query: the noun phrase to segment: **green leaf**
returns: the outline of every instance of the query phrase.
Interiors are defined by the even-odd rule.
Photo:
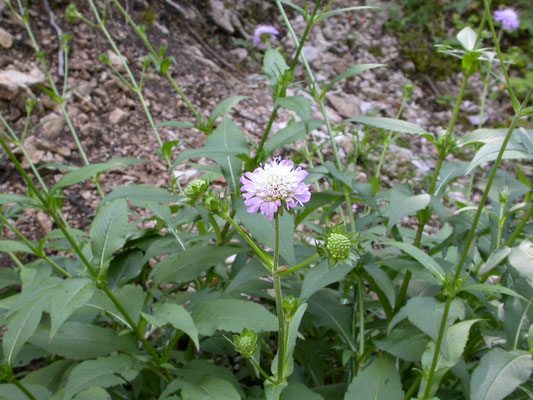
[[[465,175],[469,174],[479,166],[484,163],[496,160],[501,148],[501,144],[486,144],[479,150],[477,152],[469,165]],[[527,152],[525,148],[517,144],[509,143],[504,151],[502,159],[506,160],[509,159],[532,159],[533,155]]]
[[[31,372],[19,381],[26,386],[34,384],[39,385],[46,386],[46,388],[53,392],[57,391],[62,382],[62,378],[66,371],[72,367],[75,362],[71,360],[57,360],[48,365],[43,366],[36,370]]]
[[[415,328],[409,325],[407,328],[399,328],[395,329],[382,340],[374,340],[374,343],[378,349],[385,351],[394,356],[410,362],[417,362],[423,354],[429,340],[425,334],[421,333]]]
[[[19,195],[6,193],[2,193],[1,195],[0,193],[0,205],[15,203],[16,204],[27,204],[36,205],[36,204],[35,200],[28,197]]]
[[[276,132],[265,144],[264,150],[266,155],[270,155],[276,150],[288,144],[301,140],[305,140],[307,133],[312,131],[324,125],[324,122],[319,120],[310,120],[308,126],[302,121],[290,124],[286,127]]]
[[[25,253],[34,254],[34,253],[27,244],[21,241],[9,240],[0,240],[0,252],[23,252]]]
[[[427,254],[418,248],[414,246],[407,243],[390,241],[386,240],[385,243],[394,246],[398,248],[407,254],[414,258],[442,283],[445,278],[445,273],[441,266],[432,258]]]
[[[257,332],[264,331],[275,331],[278,329],[277,318],[273,315],[262,305],[249,301],[230,299],[219,299],[202,304],[198,310],[193,314],[193,318],[200,334],[207,336],[213,335],[216,330],[222,330],[237,333],[241,333],[244,328]]]
[[[138,323],[145,298],[145,293],[141,286],[126,285],[113,291],[113,293],[119,302],[121,304],[132,319],[135,325]],[[111,300],[103,291],[97,291],[91,299],[87,303],[88,306],[96,308],[111,314],[115,319],[123,323],[124,325],[129,326],[129,324],[121,312]],[[130,328],[134,330],[135,326]]]
[[[79,392],[74,398],[74,400],[109,400],[112,398],[111,397],[108,392],[104,389],[100,387],[92,387],[92,388]]]
[[[471,380],[471,400],[499,400],[503,399],[510,394],[522,383],[528,380],[533,370],[533,361],[531,355],[523,351],[514,351],[508,352],[498,348],[494,348],[485,354],[481,359],[480,363],[474,370]]]
[[[303,122],[307,125],[309,121],[311,112],[311,104],[310,100],[302,96],[288,96],[290,97],[277,98],[274,105],[293,111],[300,117]]]
[[[283,56],[276,50],[269,47],[266,52],[263,61],[263,70],[269,78],[271,86],[273,89],[274,93],[277,93],[279,82],[285,73],[289,68]]]
[[[284,389],[283,394],[284,398],[292,400],[324,400],[324,398],[319,394],[306,387],[304,383],[296,381],[288,381],[288,386]]]
[[[107,204],[99,210],[94,220],[91,225],[90,231],[91,245],[94,259],[99,271],[107,269],[110,260],[115,251],[121,248],[125,241],[125,237],[129,227],[128,222],[128,209],[125,199],[117,199]]]
[[[102,203],[106,203],[118,199],[120,199],[150,201],[161,203],[176,203],[181,199],[163,188],[145,185],[130,185],[116,188],[102,200]]]
[[[58,190],[67,186],[73,185],[95,176],[102,172],[116,168],[123,168],[135,164],[143,162],[147,162],[147,160],[136,158],[115,158],[105,163],[93,164],[88,165],[75,170],[65,175],[52,187],[52,191]]]
[[[166,121],[156,125],[157,128],[164,127],[168,127],[181,128],[186,129],[195,127],[194,126],[194,124],[190,122],[172,121]]]
[[[40,322],[44,305],[42,300],[38,300],[32,304],[30,304],[13,315],[8,321],[6,326],[7,330],[3,335],[2,344],[3,354],[7,365],[12,365],[18,353],[22,347],[35,332]]]
[[[447,328],[446,333],[446,346],[441,350],[451,365],[455,365],[460,360],[465,348],[469,336],[469,332],[473,324],[480,321],[480,319],[474,319],[457,323]]]
[[[417,125],[402,120],[382,117],[360,117],[344,120],[350,122],[354,122],[390,131],[413,134],[424,135],[429,133]]]
[[[474,50],[476,42],[477,36],[477,35],[473,30],[473,29],[467,26],[468,27],[463,28],[457,35],[458,40],[466,51],[470,51]]]
[[[249,98],[249,96],[235,96],[226,99],[219,103],[211,113],[208,119],[213,123],[218,117],[228,113],[233,108],[238,104],[245,99]]]
[[[335,282],[341,281],[354,267],[353,265],[345,264],[336,265],[336,266],[330,269],[327,261],[323,261],[306,272],[302,286],[301,292],[299,297],[302,299],[308,299],[315,293],[321,289]]]
[[[332,80],[327,86],[325,90],[327,92],[329,92],[335,84],[342,80],[353,76],[361,73],[367,70],[380,67],[385,67],[385,64],[358,64],[360,65],[355,65],[351,67],[345,72],[339,75]]]
[[[274,221],[270,221],[263,215],[258,213],[252,214],[248,212],[241,197],[235,201],[234,206],[236,211],[236,215],[242,224],[255,239],[266,247],[274,248],[274,240],[275,236],[274,225]],[[279,219],[280,229],[280,254],[287,264],[296,265],[296,258],[294,250],[294,219],[289,213],[285,212]]]
[[[22,392],[15,384],[0,384],[0,400],[28,400],[27,395]],[[51,399],[52,393],[45,387],[41,385],[33,384],[24,384],[25,388],[34,396],[36,400],[47,400]]]
[[[348,7],[340,9],[330,11],[323,13],[321,13],[318,17],[314,19],[313,24],[315,24],[321,22],[327,18],[343,13],[351,11],[355,11],[372,9],[376,9],[376,7],[368,6],[360,6],[358,7]]]
[[[29,340],[30,343],[43,349],[52,354],[56,354],[60,356],[75,360],[81,360],[109,355],[110,353],[118,351],[137,352],[137,345],[135,339],[130,335],[124,335],[118,336],[113,329],[96,326],[88,323],[74,322],[65,322],[59,329],[51,341],[49,341],[49,329],[41,326]]]
[[[95,360],[90,360],[82,362],[72,369],[68,377],[65,389],[64,400],[70,400],[73,396],[82,391],[94,387],[106,388],[126,383],[137,375],[137,371],[132,370],[133,359],[126,355],[122,354],[117,356],[113,356],[106,358],[99,358]]]
[[[387,231],[391,230],[393,226],[397,224],[402,218],[409,216],[414,215],[419,211],[425,209],[431,201],[431,196],[428,194],[413,195],[409,186],[403,184],[394,187],[388,191],[389,203],[386,210],[383,214],[388,217],[387,227]]]
[[[440,328],[444,312],[445,303],[439,301],[433,297],[415,297],[410,299],[404,307],[409,321],[435,341],[437,341]],[[454,299],[451,304],[446,323],[446,326],[450,326],[455,320],[464,318],[465,309],[463,302],[459,299]]]
[[[460,291],[477,291],[494,294],[504,294],[512,296],[520,299],[527,303],[528,301],[527,299],[513,290],[504,286],[497,285],[479,284],[475,284],[467,286],[461,288]]]
[[[223,379],[212,376],[206,376],[197,384],[188,382],[184,382],[181,394],[183,400],[240,400],[241,396],[231,383]]]
[[[51,320],[50,341],[51,340],[59,328],[68,317],[75,311],[86,303],[93,295],[96,289],[96,285],[91,279],[85,278],[68,278],[59,286],[58,291],[51,299],[51,306],[50,310]]]
[[[391,280],[385,272],[378,266],[374,264],[364,264],[363,267],[365,271],[369,274],[378,287],[385,295],[391,307],[395,307],[396,296],[395,289],[393,284]]]
[[[513,268],[517,270],[521,276],[533,282],[533,242],[525,240],[517,247],[513,248],[509,256],[509,262]]]
[[[175,329],[179,329],[188,335],[192,339],[195,344],[197,349],[199,349],[198,331],[190,314],[180,305],[171,303],[156,303],[153,308],[153,315],[142,313],[143,317],[151,324],[159,328],[167,324],[172,325]]]
[[[494,268],[498,266],[502,261],[506,259],[511,252],[511,248],[505,246],[496,250],[491,254],[487,260],[480,268],[478,272],[478,276],[481,276],[489,272]]]
[[[139,275],[143,266],[146,262],[143,257],[143,253],[139,250],[132,250],[134,251],[125,252],[120,254],[111,261],[108,272],[108,286],[112,291],[117,287],[121,287],[129,281]]]
[[[388,400],[399,400],[403,399],[403,392],[399,374],[396,368],[394,358],[388,355],[382,355],[355,377],[349,386],[346,394],[343,400],[375,400],[379,399]]]
[[[178,253],[169,256],[160,261],[152,271],[150,275],[154,280],[155,285],[168,282],[186,282],[194,280],[205,270],[222,262],[228,257],[244,250],[245,249],[228,245],[224,246],[200,245],[198,246],[190,247]]]
[[[292,8],[300,14],[305,18],[306,17],[306,13],[305,10],[298,6],[286,0],[280,0],[280,3],[284,4],[291,8]]]
[[[20,280],[19,276],[18,271],[12,268],[0,268],[0,289],[2,289],[9,286],[20,285]]]
[[[222,172],[232,191],[235,192],[240,183],[238,182],[241,175],[242,161],[234,156],[238,154],[244,154],[248,155],[248,148],[245,136],[235,123],[225,116],[214,133],[209,136],[203,148],[186,150],[177,157],[176,164],[187,159],[204,157],[212,160],[219,164]]]

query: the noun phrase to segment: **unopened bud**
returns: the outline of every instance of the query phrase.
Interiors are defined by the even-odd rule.
[[[198,179],[191,182],[186,189],[185,192],[186,195],[190,200],[195,201],[199,200],[207,191],[209,187],[209,179]]]
[[[253,355],[256,349],[258,340],[258,336],[253,330],[249,331],[245,328],[240,335],[234,335],[233,338],[236,351],[242,355],[247,358],[253,358]]]
[[[343,234],[335,233],[332,233],[327,236],[325,248],[326,247],[330,257],[337,262],[342,261],[346,261],[350,257],[352,244],[349,238]]]

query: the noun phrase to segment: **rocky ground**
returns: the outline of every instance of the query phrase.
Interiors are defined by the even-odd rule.
[[[177,59],[172,75],[195,107],[206,115],[223,99],[237,95],[251,96],[235,108],[230,116],[253,141],[259,140],[272,110],[273,102],[265,80],[261,79],[261,48],[254,49],[249,42],[256,24],[272,24],[281,31],[273,46],[283,46],[289,55],[296,49],[274,6],[266,1],[168,1],[123,0],[123,4],[135,21],[149,23],[148,36],[155,48],[167,44],[169,55]],[[445,95],[457,95],[461,80],[460,74],[452,74],[440,81],[417,73],[415,64],[401,55],[398,38],[385,32],[384,25],[388,18],[388,2],[353,0],[338,0],[333,6],[373,5],[380,8],[338,15],[313,28],[304,51],[319,81],[329,81],[356,63],[387,63],[387,68],[375,69],[338,84],[328,98],[328,112],[333,123],[366,114],[395,117],[402,101],[402,86],[412,82],[416,88],[401,117],[434,133],[446,128],[452,107],[439,108],[434,100]],[[113,157],[147,158],[150,162],[106,173],[102,181],[104,188],[130,184],[147,184],[165,187],[172,177],[155,152],[157,144],[138,97],[113,75],[111,68],[99,61],[100,54],[107,54],[112,64],[120,70],[120,65],[102,33],[82,22],[71,24],[65,21],[66,1],[49,1],[58,26],[73,36],[69,58],[68,90],[73,90],[66,107],[91,163],[106,161]],[[0,2],[0,112],[18,133],[22,132],[25,120],[25,100],[30,96],[37,100],[36,110],[31,118],[32,130],[24,143],[32,159],[38,166],[49,165],[42,170],[49,184],[61,177],[59,165],[84,165],[59,107],[36,84],[44,84],[43,68],[36,56],[25,29],[4,4]],[[144,94],[155,123],[171,120],[194,121],[193,116],[165,78],[149,72]],[[401,146],[393,146],[384,168],[385,183],[398,180],[398,166],[406,165],[416,171],[415,178],[424,174],[434,164],[435,152],[425,138],[411,137]],[[46,58],[57,85],[62,88],[63,79],[58,72],[59,40],[43,1],[31,2],[30,21],[35,37],[46,53]],[[143,44],[117,10],[111,6],[106,26],[138,79],[147,52]],[[100,201],[92,184],[71,186],[67,191],[66,213],[74,227],[83,226]],[[482,88],[479,75],[470,81],[457,132],[461,134],[477,127],[478,101]],[[172,128],[161,128],[162,141],[179,140],[176,154],[184,149],[201,146],[205,138],[199,131]],[[24,193],[23,182],[5,155],[0,155],[0,193]],[[43,213],[26,214],[26,230],[38,238],[51,229],[51,223]],[[338,138],[343,156],[350,156],[359,127],[351,125]],[[493,122],[502,121],[508,113],[499,101],[488,101],[486,112]],[[184,185],[199,173],[193,168],[183,164],[174,173]],[[288,13],[296,31],[301,36],[305,27],[304,19],[295,13]],[[285,126],[293,116],[288,112],[281,112],[275,123],[273,132]],[[88,19],[94,20],[86,1],[79,0],[78,8]],[[317,143],[325,142],[325,130],[313,131],[313,140]],[[297,71],[296,81],[304,79],[304,69]],[[294,87],[291,94],[306,95],[303,91]],[[321,118],[320,110],[315,110],[313,118]],[[371,157],[380,157],[377,148]],[[236,7],[223,7],[234,2]],[[362,169],[360,179],[366,179]],[[450,29],[450,37],[457,33]]]

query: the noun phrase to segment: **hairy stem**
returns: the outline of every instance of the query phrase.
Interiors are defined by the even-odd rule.
[[[279,224],[279,217],[277,213],[275,216],[275,243],[274,250],[273,269],[272,271],[275,295],[276,307],[278,322],[278,353],[277,376],[277,382],[281,384],[284,380],[285,352],[285,320],[283,311],[282,296],[280,277],[278,273],[279,265],[279,239],[280,235]]]

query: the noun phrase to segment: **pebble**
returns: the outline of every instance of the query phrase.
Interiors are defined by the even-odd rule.
[[[11,48],[11,47],[13,43],[13,36],[3,28],[0,28],[0,46],[7,49],[7,48]]]

